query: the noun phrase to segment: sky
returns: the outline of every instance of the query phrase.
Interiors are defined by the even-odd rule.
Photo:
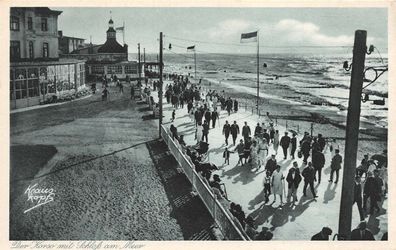
[[[137,52],[137,44],[141,43],[141,50],[145,49],[147,54],[159,52],[159,31],[164,33],[164,47],[168,48],[171,43],[173,53],[186,53],[186,46],[196,45],[197,53],[256,53],[256,43],[240,44],[240,34],[259,30],[260,53],[269,53],[279,51],[295,52],[303,50],[307,46],[353,46],[354,30],[361,29],[367,30],[368,35],[367,44],[373,44],[382,51],[386,53],[388,36],[387,29],[387,8],[381,8],[134,8],[130,7],[124,8],[107,7],[89,8],[51,8],[63,11],[58,20],[58,29],[63,31],[63,35],[84,38],[88,44],[91,36],[93,44],[101,44],[105,42],[109,19],[112,17],[115,27],[122,26],[125,21],[125,41],[128,45],[130,54]],[[117,33],[117,39],[122,45],[123,39],[122,33]],[[333,48],[313,48],[319,50],[330,50]]]

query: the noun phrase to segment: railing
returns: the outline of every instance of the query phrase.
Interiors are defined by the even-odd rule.
[[[243,230],[239,229],[225,209],[221,204],[216,198],[210,188],[205,183],[200,176],[195,170],[192,163],[188,160],[186,156],[182,151],[178,143],[174,141],[165,127],[161,124],[161,135],[166,144],[167,144],[170,151],[179,164],[183,170],[185,174],[191,183],[194,189],[198,194],[213,218],[225,238],[229,240],[250,240],[249,238]]]

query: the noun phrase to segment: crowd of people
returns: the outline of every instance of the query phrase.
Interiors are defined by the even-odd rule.
[[[257,123],[253,131],[246,120],[241,128],[236,120],[230,123],[227,119],[222,127],[225,146],[223,151],[224,165],[229,165],[231,154],[236,153],[238,160],[237,164],[256,172],[263,168],[265,173],[263,182],[264,196],[264,202],[268,203],[272,194],[274,203],[279,196],[281,208],[284,204],[284,199],[293,205],[298,201],[298,192],[301,182],[303,181],[302,195],[306,198],[308,186],[313,200],[319,196],[315,191],[314,183],[320,184],[322,180],[322,170],[329,161],[330,173],[329,182],[335,185],[340,181],[339,172],[343,163],[338,142],[334,139],[330,140],[325,138],[321,133],[314,137],[306,131],[301,140],[297,140],[297,134],[287,130],[282,136],[272,121]],[[254,219],[243,212],[241,206],[229,201],[219,175],[212,175],[213,171],[220,169],[215,164],[207,162],[203,159],[209,147],[209,136],[210,130],[216,128],[221,110],[226,110],[228,115],[234,112],[238,112],[238,101],[226,97],[225,93],[212,90],[204,92],[199,85],[191,84],[186,76],[172,75],[174,82],[166,87],[165,95],[167,102],[172,104],[173,108],[171,122],[175,120],[175,110],[187,106],[187,112],[195,129],[196,145],[186,146],[184,140],[178,134],[177,129],[172,123],[171,128],[172,137],[177,139],[194,165],[197,172],[201,174],[203,179],[214,191],[218,199],[222,200],[239,227],[245,230],[251,239],[267,239],[272,238],[271,231],[265,230],[259,233],[254,230]],[[382,161],[378,156],[369,159],[367,154],[357,168],[355,180],[354,199],[358,207],[360,219],[363,223],[368,214],[374,214],[380,210],[378,204],[387,192],[387,172],[386,151],[384,151]],[[292,165],[285,176],[276,158],[280,146],[283,159],[292,159]],[[302,172],[295,158],[297,153],[297,158],[303,158]],[[233,147],[228,148],[230,134]],[[330,159],[326,159],[325,155],[326,151],[330,152]],[[329,235],[327,228],[320,235]],[[368,199],[370,202],[370,208],[368,212],[367,208]],[[273,153],[269,156],[269,152],[271,148]]]

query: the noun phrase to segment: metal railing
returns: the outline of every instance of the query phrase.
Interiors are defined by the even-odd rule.
[[[161,135],[166,144],[167,144],[170,151],[180,166],[191,183],[193,187],[194,191],[196,191],[199,196],[212,216],[215,222],[219,228],[225,238],[229,240],[250,240],[244,231],[237,227],[233,220],[222,205],[216,198],[214,194],[204,181],[196,171],[193,165],[182,151],[179,144],[173,140],[166,128],[161,124]]]

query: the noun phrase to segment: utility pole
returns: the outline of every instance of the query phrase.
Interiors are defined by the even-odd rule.
[[[260,69],[259,62],[259,35],[257,30],[257,115],[259,112],[259,67]]]
[[[146,59],[145,48],[144,49],[143,59],[144,61],[143,60],[144,64],[146,63]]]
[[[163,34],[164,33],[160,32],[160,36],[159,55],[159,97],[159,136],[161,139],[161,129],[162,121],[163,109],[162,105],[163,97]]]
[[[359,127],[360,121],[361,101],[361,97],[364,73],[365,56],[367,49],[366,44],[367,32],[364,30],[356,30],[354,43],[353,54],[351,78],[348,109],[346,128],[346,137],[344,163],[342,186],[341,200],[339,218],[339,239],[350,240],[352,213],[352,208],[354,200],[354,182],[356,167],[356,163],[358,144]]]
[[[140,43],[138,43],[138,72],[139,82],[141,82],[141,67],[140,52]]]

